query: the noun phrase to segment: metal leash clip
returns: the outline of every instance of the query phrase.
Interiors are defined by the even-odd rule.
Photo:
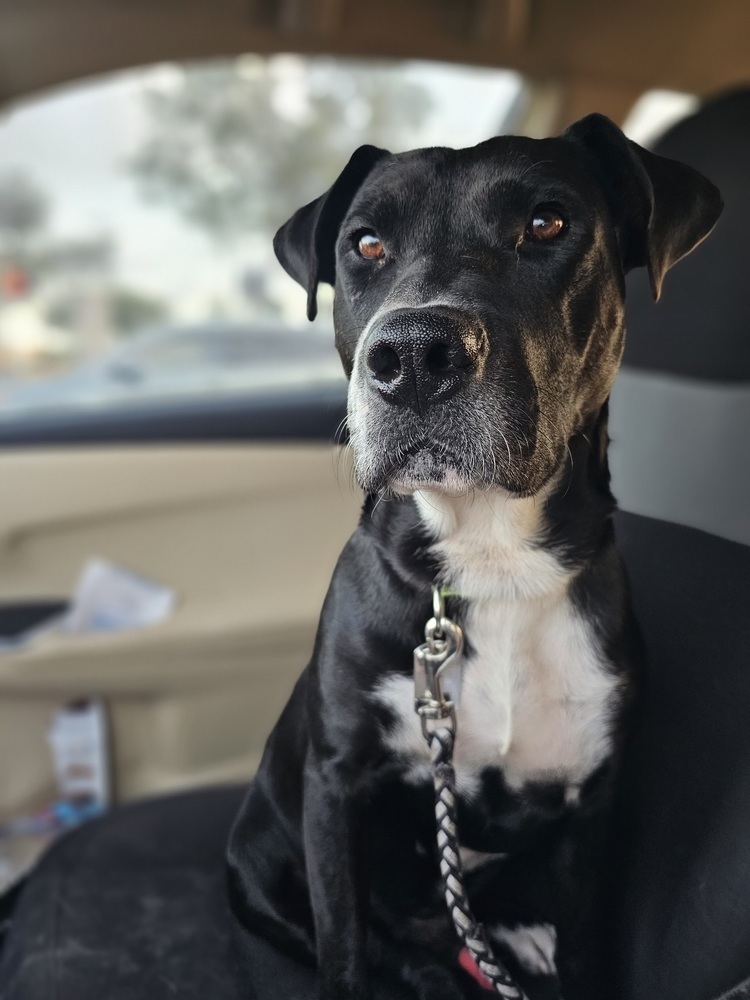
[[[425,642],[414,649],[415,710],[421,719],[423,735],[429,741],[432,732],[438,728],[446,728],[455,731],[456,725],[455,706],[451,699],[442,692],[441,676],[449,665],[459,657],[463,649],[463,634],[461,628],[446,616],[444,596],[439,587],[432,587],[434,617],[428,620],[425,627]]]

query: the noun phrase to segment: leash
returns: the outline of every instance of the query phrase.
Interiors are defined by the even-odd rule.
[[[465,889],[457,829],[456,774],[452,763],[456,729],[455,703],[443,691],[441,674],[459,658],[463,649],[463,634],[461,628],[445,615],[445,590],[432,587],[433,616],[425,626],[425,643],[414,649],[415,709],[421,720],[422,732],[429,746],[432,760],[440,867],[446,904],[456,932],[491,988],[505,1000],[527,1000],[526,996],[505,967],[493,954],[485,928],[473,915]]]

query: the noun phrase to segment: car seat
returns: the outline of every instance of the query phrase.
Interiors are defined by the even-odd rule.
[[[670,129],[654,146],[654,152],[690,163],[712,180],[721,192],[726,206],[712,236],[667,276],[660,301],[654,304],[646,274],[642,269],[628,276],[626,315],[627,336],[623,365],[612,394],[610,414],[611,460],[614,493],[623,509],[700,528],[750,544],[750,296],[748,285],[750,266],[750,88],[716,98]]]

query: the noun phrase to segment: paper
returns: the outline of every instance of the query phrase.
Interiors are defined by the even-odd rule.
[[[13,637],[0,637],[0,652],[17,650],[42,636],[57,633],[72,635],[84,635],[134,630],[154,625],[168,618],[174,611],[176,600],[175,592],[169,588],[101,559],[91,559],[85,565],[77,584],[69,607],[64,613]]]
[[[67,633],[84,634],[130,630],[154,625],[170,616],[174,609],[175,601],[174,591],[170,589],[103,560],[93,559],[87,563],[79,580],[69,609],[59,621],[59,627]]]

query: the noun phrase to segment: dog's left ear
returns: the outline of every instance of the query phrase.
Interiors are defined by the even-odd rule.
[[[628,139],[611,120],[601,114],[591,114],[572,125],[560,137],[574,144],[583,155],[601,185],[614,218],[624,271],[640,266],[647,266],[654,298],[659,298],[664,275],[669,268],[692,250],[709,234],[721,214],[723,203],[717,188],[701,174],[685,164],[652,153]]]
[[[289,275],[307,290],[307,317],[312,321],[317,313],[317,287],[320,281],[335,284],[335,248],[341,224],[358,189],[375,164],[390,153],[374,146],[366,145],[358,148],[330,189],[322,196],[300,209],[276,233],[273,243],[276,256]]]

